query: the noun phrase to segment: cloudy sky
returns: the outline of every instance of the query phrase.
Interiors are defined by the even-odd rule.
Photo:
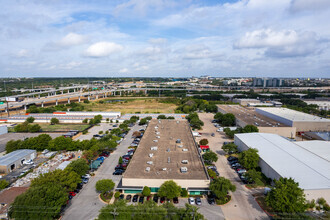
[[[103,77],[124,76],[201,76],[199,75],[227,76],[330,77],[330,0],[126,0],[83,0],[79,1],[61,0],[27,0],[23,1],[7,0],[0,0],[1,7],[0,16],[0,77],[9,77],[26,76],[33,77],[98,76]]]

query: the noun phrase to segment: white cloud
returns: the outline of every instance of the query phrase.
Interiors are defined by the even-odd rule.
[[[152,44],[163,44],[167,43],[167,39],[165,38],[150,38],[148,42]]]
[[[58,46],[68,47],[72,46],[79,45],[86,43],[88,39],[86,36],[81,35],[74,33],[69,33],[59,41],[56,44],[60,45]]]
[[[25,49],[22,49],[18,51],[16,55],[16,57],[21,58],[25,58],[30,56],[30,52],[29,51]]]
[[[99,57],[105,57],[110,55],[111,54],[118,53],[122,51],[124,49],[123,46],[112,42],[108,42],[102,41],[104,42],[98,42],[93,44],[88,47],[84,54],[86,56],[98,58]]]
[[[126,68],[123,68],[118,71],[121,73],[126,73],[130,71]]]
[[[322,10],[326,10],[330,8],[330,1],[328,0],[292,0],[290,9],[295,12],[302,11],[309,11]]]
[[[264,54],[271,57],[290,57],[305,56],[318,53],[327,45],[323,44],[328,40],[322,40],[313,32],[300,32],[293,30],[283,30],[277,31],[270,29],[262,29],[246,33],[243,37],[233,44],[235,49],[255,48],[258,49],[262,48],[265,49]]]

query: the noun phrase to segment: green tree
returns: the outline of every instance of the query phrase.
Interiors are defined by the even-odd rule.
[[[49,142],[49,150],[55,151],[64,150],[69,150],[67,151],[75,150],[75,146],[71,138],[67,138],[63,136],[60,136],[54,139]]]
[[[83,119],[82,123],[86,123],[87,124],[88,123],[88,119],[86,118],[84,119]]]
[[[64,188],[57,184],[46,184],[32,187],[26,192],[16,197],[14,202],[11,206],[9,212],[9,217],[12,219],[55,219],[59,218],[59,214],[63,205],[65,205],[68,199],[68,195]]]
[[[223,201],[226,201],[226,197],[229,191],[235,192],[236,190],[236,186],[231,183],[230,180],[227,179],[223,177],[218,177],[220,178],[216,178],[211,182],[210,186],[210,190],[215,194],[217,198]]]
[[[55,118],[51,118],[50,122],[51,124],[52,125],[59,124],[59,119]]]
[[[250,170],[245,173],[245,177],[250,180],[256,183],[260,183],[256,185],[260,185],[262,177],[261,172],[254,170],[256,169],[252,169]]]
[[[214,119],[219,121],[220,123],[222,121],[223,113],[219,112],[214,115]]]
[[[42,151],[48,148],[49,144],[49,143],[52,139],[50,135],[46,134],[40,134],[40,135],[34,138],[36,140],[34,146],[33,144],[33,148],[28,148],[30,149],[34,149],[38,151]]]
[[[33,133],[38,132],[42,129],[41,128],[39,124],[29,124],[28,127],[28,131]]]
[[[95,186],[97,191],[103,194],[113,189],[115,185],[115,183],[110,179],[102,179],[97,181]]]
[[[164,115],[160,115],[156,118],[159,119],[166,119],[166,116]]]
[[[233,144],[235,143],[230,143],[228,144],[224,144],[222,147],[223,150],[227,153],[231,152],[235,153],[238,152],[237,145]]]
[[[218,157],[216,153],[212,151],[211,151],[204,153],[202,156],[205,161],[212,162],[216,162],[218,159]]]
[[[222,116],[221,123],[223,126],[230,126],[235,125],[236,118],[235,118],[234,114],[230,113],[226,113],[228,114],[225,114]]]
[[[299,183],[295,182],[292,178],[280,178],[279,180],[275,180],[275,184],[273,189],[267,194],[266,201],[267,205],[271,207],[275,212],[282,213],[303,213],[306,209],[308,205],[307,205],[303,189],[299,188]]]
[[[123,161],[122,157],[119,157],[119,159],[118,163],[121,164],[123,163]]]
[[[182,188],[181,195],[183,197],[187,197],[188,196],[188,192],[186,188],[184,188],[183,190]]]
[[[42,174],[40,174],[37,178],[33,179],[31,183],[31,187],[34,187],[44,185],[58,185],[65,189],[67,192],[72,191],[76,188],[78,183],[81,182],[81,177],[75,172],[71,169],[59,170],[61,169],[57,169],[53,171],[48,173]]]
[[[247,125],[242,129],[242,133],[248,133],[259,132],[259,131],[258,127],[257,127],[253,125]]]
[[[147,120],[148,119],[144,118],[139,121],[139,125],[143,125],[147,124]]]
[[[200,145],[207,145],[209,143],[207,139],[201,139],[199,142]]]
[[[89,165],[87,164],[86,160],[85,160],[81,158],[73,161],[68,165],[66,169],[70,169],[77,173],[80,176],[82,176],[86,174],[89,169]]]
[[[0,180],[0,190],[2,190],[6,188],[9,184],[10,183],[6,180]]]
[[[6,147],[6,153],[9,153],[22,148],[21,147],[23,141],[21,140],[11,140],[7,142]]]
[[[258,151],[257,149],[249,148],[249,149],[240,153],[239,158],[239,163],[244,167],[249,170],[250,169],[256,169],[254,168],[258,167],[259,160],[259,156]]]
[[[26,120],[27,123],[33,123],[35,120],[35,118],[31,116],[32,117],[28,117]]]
[[[117,192],[115,192],[114,196],[117,200],[120,196],[120,192],[118,190]]]
[[[211,169],[208,169],[207,171],[209,176],[213,179],[217,177],[216,173]]]
[[[168,199],[172,199],[176,197],[179,197],[181,192],[181,187],[174,182],[173,180],[168,180],[170,181],[165,181],[160,187],[158,193],[160,197],[167,197]]]
[[[151,193],[151,191],[149,187],[148,186],[144,186],[143,190],[142,191],[142,195],[145,196],[149,196]]]

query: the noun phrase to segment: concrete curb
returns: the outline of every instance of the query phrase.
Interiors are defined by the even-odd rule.
[[[271,214],[267,211],[263,209],[263,208],[259,203],[255,197],[254,198],[254,199],[262,210],[269,216],[273,217],[275,216]]]
[[[98,197],[101,202],[108,205],[109,204],[111,203],[108,203],[102,200],[101,196],[100,195],[102,194],[99,194]]]

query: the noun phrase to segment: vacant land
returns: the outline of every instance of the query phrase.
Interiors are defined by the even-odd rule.
[[[109,103],[105,102],[108,100],[104,100],[103,99],[104,103],[100,103],[97,101],[89,103],[90,104],[83,103],[84,106],[86,111],[117,111],[123,113],[121,114],[132,113],[138,113],[136,112],[143,113],[174,113],[174,112],[177,107],[175,104],[161,103],[156,99],[126,99],[128,100],[124,100],[116,102]],[[118,100],[121,100],[121,97],[119,97]]]
[[[64,131],[77,130],[81,131],[89,127],[91,125],[85,124],[58,124],[52,125],[44,123],[45,124],[40,123],[39,125],[40,125],[43,132],[49,132]]]

